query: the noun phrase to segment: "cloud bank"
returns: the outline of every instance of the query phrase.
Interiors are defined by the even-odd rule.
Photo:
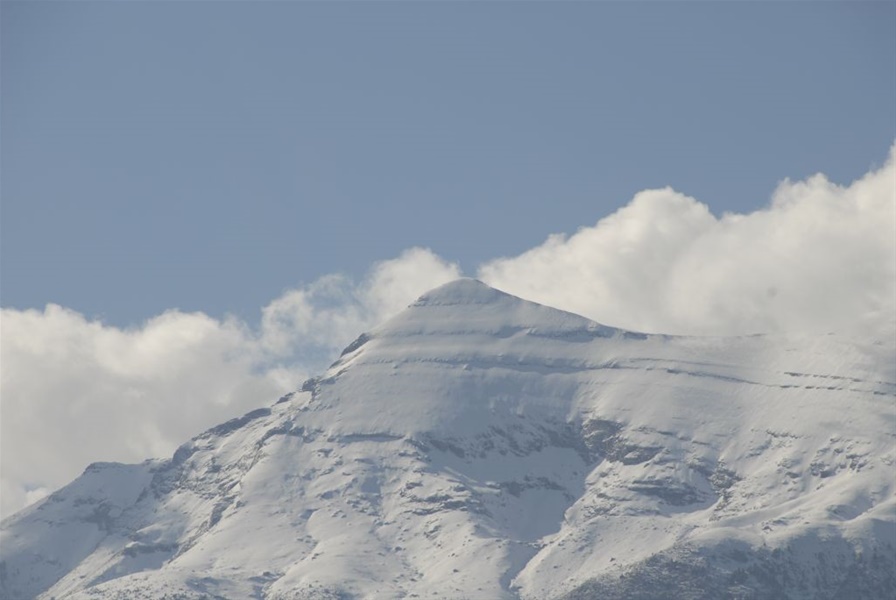
[[[775,331],[850,332],[877,326],[881,318],[893,317],[896,304],[896,172],[893,148],[885,165],[846,187],[836,185],[820,174],[800,182],[785,181],[777,187],[767,208],[748,214],[712,215],[706,205],[669,188],[639,192],[630,203],[613,214],[571,236],[556,235],[520,256],[495,260],[480,267],[479,277],[493,286],[533,300],[582,314],[603,323],[633,330],[679,334],[733,335]]]
[[[374,264],[361,282],[336,274],[288,291],[263,308],[260,326],[256,330],[234,318],[219,320],[200,313],[166,312],[131,330],[112,327],[52,304],[42,311],[3,309],[0,333],[0,409],[0,513],[7,515],[73,479],[88,463],[99,460],[134,461],[170,454],[177,445],[205,428],[267,403],[296,388],[307,374],[317,372],[357,335],[396,313],[427,290],[461,276],[459,267],[425,249],[413,248],[390,260]],[[790,331],[839,332],[896,341],[896,146],[885,164],[848,186],[835,185],[822,175],[778,185],[767,208],[748,214],[714,216],[703,203],[668,188],[639,192],[623,209],[570,236],[552,235],[541,245],[515,257],[500,258],[483,264],[473,275],[510,293],[581,314],[609,325],[651,332],[724,335]]]

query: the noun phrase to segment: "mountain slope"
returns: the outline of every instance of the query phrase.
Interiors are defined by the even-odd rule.
[[[171,459],[134,465],[95,464],[69,486],[2,523],[0,594],[5,598],[526,598],[881,598],[896,591],[896,481],[894,349],[886,344],[861,345],[833,336],[695,338],[643,335],[607,328],[577,316],[506,295],[473,280],[459,280],[427,293],[400,315],[358,339],[327,372],[273,405],[212,429],[183,445]]]

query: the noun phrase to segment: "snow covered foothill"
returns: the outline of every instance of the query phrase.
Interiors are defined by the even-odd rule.
[[[134,465],[94,465],[70,485],[1,523],[0,596],[13,599],[250,598],[268,599],[395,598],[581,599],[586,598],[880,598],[896,593],[896,378],[892,340],[852,340],[834,335],[787,335],[708,338],[645,335],[606,327],[578,316],[517,298],[463,278],[429,292],[402,313],[357,339],[328,370],[283,400],[209,430],[180,447],[171,459]]]

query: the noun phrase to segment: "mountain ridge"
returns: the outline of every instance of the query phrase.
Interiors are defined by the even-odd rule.
[[[834,336],[695,338],[626,332],[495,290],[476,280],[461,279],[426,293],[405,311],[358,338],[327,371],[279,401],[208,430],[179,447],[172,458],[133,465],[93,464],[73,483],[1,523],[0,593],[9,598],[263,598],[271,600],[326,598],[660,598],[672,588],[680,598],[824,598],[841,589],[863,599],[895,590],[896,486],[892,480],[895,383],[888,380],[890,353],[875,354]]]

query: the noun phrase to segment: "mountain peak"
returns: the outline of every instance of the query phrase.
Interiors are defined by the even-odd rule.
[[[499,291],[476,279],[470,278],[459,278],[435,288],[424,294],[415,302],[412,306],[435,306],[481,304],[487,304],[501,299],[512,298],[508,294]]]
[[[375,338],[405,337],[422,333],[463,334],[467,335],[476,334],[501,338],[512,331],[539,331],[543,334],[563,335],[575,331],[599,332],[603,335],[609,335],[616,331],[594,322],[584,317],[555,308],[543,305],[497,290],[478,280],[470,278],[462,278],[444,284],[425,293],[406,309],[372,331],[371,336]],[[474,345],[488,342],[482,339]]]

